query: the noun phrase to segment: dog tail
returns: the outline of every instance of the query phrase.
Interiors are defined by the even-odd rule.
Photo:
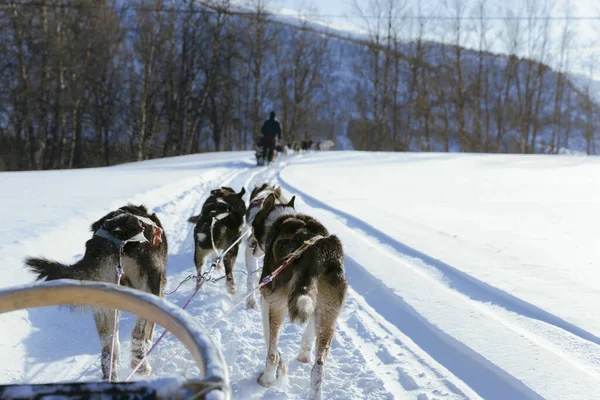
[[[307,274],[302,274],[291,288],[288,299],[288,309],[291,322],[295,322],[298,321],[302,323],[306,322],[310,316],[314,313],[316,307],[317,295],[317,280],[315,276],[307,276]]]
[[[196,224],[200,219],[200,215],[196,215],[198,216],[193,216],[188,219],[188,222]]]
[[[46,280],[69,279],[81,279],[78,269],[61,263],[42,258],[27,258],[24,263],[29,267],[30,271],[37,275],[36,281]]]
[[[326,305],[330,303],[337,303],[345,298],[347,284],[344,275],[343,251],[341,243],[336,236],[332,235],[317,242],[304,252],[298,262],[305,265],[299,266],[297,275],[289,294],[288,301],[288,309],[291,322],[299,321],[304,324],[314,312],[318,304]]]

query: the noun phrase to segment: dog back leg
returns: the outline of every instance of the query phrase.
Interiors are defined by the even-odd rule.
[[[135,325],[132,331],[131,358],[131,368],[134,369],[139,363],[150,348],[152,343],[152,338],[154,330],[155,324],[138,317]],[[149,375],[152,369],[147,359],[144,362],[137,371],[137,374],[144,375]]]
[[[302,341],[300,353],[298,355],[296,359],[302,363],[310,363],[312,358],[311,354],[312,352],[315,339],[315,318],[314,313],[309,319],[302,337]]]
[[[269,327],[267,359],[264,372],[260,376],[258,381],[262,386],[269,387],[273,386],[277,381],[281,382],[285,382],[287,373],[287,368],[283,361],[280,353],[278,349],[278,342],[281,328],[284,322],[286,309],[286,301],[275,293],[270,295],[263,303],[263,307],[267,306],[263,312],[263,318],[268,316],[268,329]]]
[[[270,341],[270,337],[269,314],[269,303],[267,299],[263,296],[261,296],[261,307],[262,321],[264,337],[266,346],[268,348]]]
[[[253,290],[256,286],[255,276],[257,273],[258,265],[258,261],[252,254],[252,249],[250,246],[250,240],[255,240],[252,236],[249,240],[246,245],[245,252],[245,262],[248,275],[247,276],[247,291],[249,292]],[[257,309],[257,304],[255,294],[253,291],[250,296],[247,298],[246,305],[247,309]]]
[[[235,294],[236,288],[233,272],[239,249],[239,244],[237,244],[225,255],[223,261],[225,269],[226,279],[227,288],[230,294]]]
[[[103,378],[108,380],[110,368],[110,358],[114,320],[114,310],[105,308],[94,308],[94,318],[97,330],[101,343],[101,366]],[[117,312],[117,319],[116,324],[114,348],[111,379],[115,382],[118,378],[117,370],[119,363],[120,345],[118,332],[119,322],[119,312]]]
[[[207,257],[214,251],[211,249],[206,249],[202,248],[196,244],[195,248],[194,259],[198,277],[202,275],[204,271],[204,267]],[[201,282],[200,278],[196,282]]]
[[[159,257],[154,257],[150,256],[144,259],[139,259],[137,262],[133,260],[125,266],[126,271],[129,271],[128,277],[130,282],[135,289],[142,290],[158,297],[163,297],[166,281],[165,277],[166,273],[166,259]],[[136,368],[150,348],[152,344],[152,339],[155,327],[154,323],[138,317],[131,333],[131,353],[130,364],[132,369]],[[141,375],[149,375],[151,372],[151,366],[146,359],[136,372]],[[144,275],[141,271],[145,271]]]
[[[309,397],[310,400],[321,399],[322,385],[324,374],[324,364],[329,352],[331,344],[333,339],[336,322],[342,308],[347,288],[347,283],[343,280],[339,280],[334,284],[330,283],[326,276],[320,276],[318,284],[318,298],[315,318],[316,334],[316,360],[311,372],[311,385]]]

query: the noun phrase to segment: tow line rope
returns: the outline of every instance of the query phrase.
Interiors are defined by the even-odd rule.
[[[196,279],[197,279],[197,275],[191,274],[190,274],[179,283],[175,290],[164,294],[167,295],[171,295],[177,292],[183,284],[191,280]],[[248,276],[248,275],[252,275],[257,273],[261,271],[263,269],[261,268],[257,268],[257,269],[248,273],[249,272],[241,270],[237,271],[240,272]],[[220,276],[222,277],[206,280],[211,283],[216,283],[226,278],[227,275]]]
[[[186,309],[202,287],[206,281],[212,281],[212,274],[222,261],[224,256],[252,230],[248,229],[238,237],[238,239],[231,244],[226,250],[219,254],[214,242],[214,237],[213,232],[215,223],[219,220],[214,216],[211,223],[211,240],[213,249],[218,255],[211,264],[210,268],[197,278],[197,283],[196,288],[192,294],[188,299],[182,308]],[[166,328],[146,353],[136,366],[130,373],[125,380],[125,383],[129,381],[141,366],[143,362],[147,359],[152,352],[158,345],[167,333]],[[197,276],[188,276],[183,282],[192,279]]]
[[[118,311],[116,308],[114,311],[113,326],[111,341],[111,347],[109,365],[109,372],[108,379],[109,383],[112,382],[112,375],[114,354],[114,350],[117,327]],[[115,267],[117,272],[116,282],[117,286],[120,286],[120,282],[124,272],[122,265],[122,260],[123,254],[124,244],[119,247],[119,264]]]
[[[304,241],[302,245],[286,258],[278,268],[264,278],[259,285],[250,291],[239,300],[239,301],[226,311],[218,318],[210,324],[208,325],[208,329],[212,328],[221,321],[248,298],[251,294],[270,283],[276,276],[294,260],[298,258],[307,248],[313,245],[320,240],[326,238],[327,236],[318,235],[308,240]],[[176,352],[159,366],[158,371],[161,371],[167,363],[181,352]]]

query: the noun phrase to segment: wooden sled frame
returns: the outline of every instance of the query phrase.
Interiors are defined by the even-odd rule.
[[[58,305],[79,305],[95,307],[115,308],[140,316],[165,328],[180,340],[191,354],[199,368],[201,376],[197,379],[169,378],[130,382],[118,382],[38,384],[0,385],[0,399],[42,399],[46,397],[70,399],[106,399],[110,398],[129,399],[196,399],[227,400],[231,397],[227,367],[222,354],[204,329],[183,309],[166,300],[145,292],[108,283],[71,280],[64,279],[0,290],[0,313],[38,307]]]

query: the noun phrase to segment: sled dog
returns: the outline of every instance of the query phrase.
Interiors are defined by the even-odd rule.
[[[116,267],[119,263],[120,249],[123,245],[123,255],[121,262],[124,272],[120,284],[129,287],[151,293],[162,298],[166,279],[167,240],[161,224],[155,213],[150,215],[144,205],[136,206],[130,204],[109,213],[91,225],[91,229],[94,234],[86,243],[86,249],[83,258],[72,265],[67,265],[41,258],[28,258],[24,261],[37,276],[37,280],[72,279],[116,283]],[[103,379],[108,379],[110,367],[110,353],[115,310],[97,307],[93,310],[97,330],[102,345],[101,364]],[[138,317],[132,332],[132,344],[131,367],[136,367],[150,347],[155,324]],[[111,379],[117,380],[117,368],[119,357],[118,318]],[[150,364],[146,361],[138,370],[139,374],[148,375],[151,371]]]
[[[335,143],[331,140],[326,140],[324,141],[318,142],[316,145],[316,149],[319,151],[328,151],[335,146]]]
[[[287,203],[287,199],[283,196],[279,187],[275,188],[265,182],[261,187],[256,187],[251,191],[250,202],[245,217],[247,225],[251,227],[255,216],[260,210],[266,197],[273,193],[276,204]],[[258,268],[258,259],[253,256],[253,252],[257,245],[256,237],[251,233],[246,241],[245,258],[247,273],[247,290],[252,291],[256,286],[256,272]],[[246,305],[248,309],[256,309],[257,305],[254,291],[247,300]]]
[[[311,374],[310,399],[320,399],[324,370],[324,365],[333,339],[336,322],[344,302],[348,285],[345,278],[343,250],[340,240],[335,235],[330,235],[325,227],[312,217],[298,213],[294,207],[294,196],[287,204],[277,204],[275,195],[270,193],[252,222],[253,233],[257,243],[253,253],[256,258],[265,255],[261,281],[274,272],[292,254],[296,256],[270,283],[261,288],[261,303],[264,334],[268,350],[265,369],[259,378],[259,384],[268,387],[274,385],[276,381],[285,380],[287,368],[277,347],[280,330],[288,310],[291,322],[308,322],[302,338],[301,351],[297,358],[300,362],[307,363],[311,361],[312,348],[316,338],[316,358]]]
[[[241,234],[246,206],[242,196],[246,193],[243,187],[239,193],[228,187],[222,187],[211,191],[210,195],[203,205],[200,215],[192,217],[187,221],[196,224],[194,231],[195,252],[194,259],[198,276],[203,275],[205,262],[208,256],[216,257],[214,248],[220,251],[226,250]],[[224,256],[223,263],[225,268],[227,287],[231,294],[235,294],[235,284],[233,271],[239,247],[239,242]],[[213,237],[211,233],[211,225],[215,219],[212,229]],[[198,279],[198,284],[202,281]]]

